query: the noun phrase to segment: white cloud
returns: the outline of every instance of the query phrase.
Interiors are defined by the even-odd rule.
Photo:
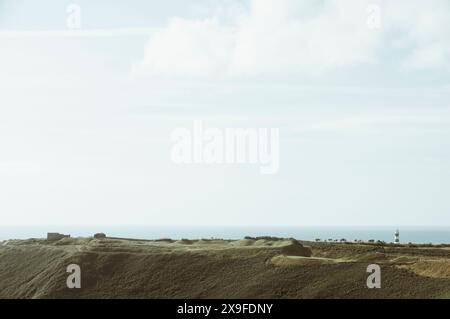
[[[378,33],[368,28],[366,22],[366,5],[364,1],[334,1],[322,6],[313,14],[300,19],[290,12],[300,12],[297,6],[301,5],[304,11],[308,11],[305,2],[281,1],[253,1],[259,5],[254,5],[251,15],[240,25],[231,68],[234,73],[241,74],[309,72],[313,72],[373,62],[373,49],[378,41]]]
[[[360,65],[380,62],[378,56],[392,32],[400,30],[396,40],[405,43],[409,46],[408,51],[402,59],[405,66],[414,68],[446,66],[449,62],[450,41],[448,37],[449,25],[448,13],[449,3],[445,0],[433,0],[426,2],[420,0],[406,1],[392,1],[384,6],[380,4],[382,26],[378,30],[368,27],[369,15],[374,13],[367,9],[375,1],[348,0],[344,1],[334,0],[318,1],[304,0],[250,0],[249,9],[241,11],[226,10],[226,6],[235,6],[232,2],[224,2],[224,8],[221,12],[232,12],[232,16],[213,16],[202,20],[174,18],[147,43],[144,59],[133,70],[135,75],[190,76],[250,76],[265,74],[317,73]]]
[[[404,43],[404,46],[408,47],[409,51],[404,60],[403,65],[408,68],[421,69],[450,68],[450,21],[449,17],[450,9],[450,2],[446,0],[434,0],[430,1],[412,0],[399,0],[389,2],[386,8],[387,31],[392,30],[400,31],[399,42]]]
[[[135,68],[135,72],[169,76],[176,75],[203,76],[216,74],[237,76],[270,73],[312,72],[360,64],[374,61],[373,51],[378,41],[378,33],[367,27],[367,2],[358,0],[332,1],[317,7],[311,1],[275,0],[252,0],[248,11],[224,20],[214,17],[203,20],[189,20],[178,18],[172,19],[167,28],[163,29],[148,41],[143,62]]]
[[[151,38],[146,48],[145,58],[140,67],[146,71],[153,74],[172,75],[180,74],[185,75],[207,75],[213,73],[222,71],[223,66],[228,63],[229,53],[232,49],[233,35],[233,31],[228,28],[221,25],[215,18],[202,20],[187,20],[178,18],[174,18],[166,29],[164,29]]]

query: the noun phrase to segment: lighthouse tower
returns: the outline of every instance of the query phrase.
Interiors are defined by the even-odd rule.
[[[398,229],[397,229],[394,235],[394,241],[396,244],[400,243],[400,239],[399,238],[400,234]]]

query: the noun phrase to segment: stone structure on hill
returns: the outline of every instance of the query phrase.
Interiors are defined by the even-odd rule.
[[[47,240],[55,241],[60,240],[64,238],[70,238],[70,235],[68,235],[57,233],[47,233]]]

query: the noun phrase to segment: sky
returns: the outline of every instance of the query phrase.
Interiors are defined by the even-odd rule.
[[[446,0],[344,0],[224,0],[112,1],[0,0],[0,220],[2,225],[275,225],[337,225],[450,225],[450,3]],[[178,127],[190,127],[200,119],[206,126],[222,128],[280,128],[280,168],[276,175],[261,175],[256,165],[176,165],[171,160],[171,132]]]

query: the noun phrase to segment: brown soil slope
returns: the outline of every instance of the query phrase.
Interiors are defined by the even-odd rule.
[[[0,245],[0,298],[437,298],[450,297],[450,279],[446,272],[432,271],[430,276],[421,269],[426,262],[446,266],[450,258],[450,250],[440,249],[435,251],[417,249],[412,252],[400,249],[358,245],[325,244],[307,243],[311,250],[294,240],[277,240],[247,239],[239,241],[146,241],[115,239],[64,239],[53,243],[43,240],[11,241]],[[382,289],[368,289],[366,285],[366,267],[372,263],[378,263],[382,268]],[[68,264],[78,264],[81,268],[81,289],[67,289],[66,284]]]

